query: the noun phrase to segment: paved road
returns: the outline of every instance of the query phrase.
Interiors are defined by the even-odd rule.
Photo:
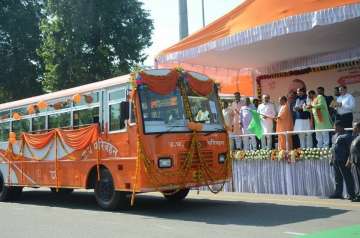
[[[136,207],[124,211],[108,212],[98,209],[92,194],[88,192],[77,192],[66,198],[57,197],[49,192],[45,191],[30,190],[23,193],[23,198],[20,202],[8,203],[0,203],[0,238],[20,238],[32,237],[36,238],[67,237],[105,238],[110,237],[157,237],[188,237],[205,238],[244,237],[249,238],[256,237],[265,238],[294,237],[318,231],[345,226],[360,224],[360,205],[344,200],[338,201],[304,197],[291,197],[281,196],[225,193],[214,195],[207,192],[201,192],[199,196],[193,191],[187,200],[179,204],[171,204],[156,194],[144,195],[137,196]]]

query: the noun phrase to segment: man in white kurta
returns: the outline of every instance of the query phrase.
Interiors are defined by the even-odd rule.
[[[239,92],[237,92],[233,95],[235,95],[235,101],[233,102],[231,106],[233,113],[232,130],[233,134],[235,137],[235,149],[240,149],[241,147],[241,138],[238,136],[242,134],[242,133],[240,125],[240,111],[242,106],[244,106],[244,104],[242,100]]]
[[[264,134],[269,133],[273,133],[273,129],[274,125],[273,126],[273,121],[276,115],[275,106],[270,101],[270,96],[268,95],[263,95],[262,99],[263,103],[260,104],[257,111],[260,115],[261,120],[261,124]],[[271,149],[272,145],[272,136],[270,135],[266,135],[261,138],[262,149]]]

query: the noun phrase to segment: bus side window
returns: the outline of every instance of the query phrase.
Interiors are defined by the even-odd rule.
[[[109,131],[113,131],[120,130],[125,128],[125,119],[126,121],[129,117],[129,102],[124,101],[122,102],[110,105],[109,108]]]
[[[99,121],[99,107],[95,107],[93,108],[86,109],[75,111],[74,110],[73,119],[73,126],[75,127],[83,125],[88,125],[94,123],[98,123]]]
[[[0,123],[0,141],[3,142],[8,141],[9,134],[10,130],[10,123],[8,122],[3,122],[5,123]]]
[[[70,116],[70,112],[65,112],[63,113],[48,115],[48,129],[59,128],[63,128],[70,127],[71,118]]]
[[[45,116],[39,116],[41,117],[36,117],[32,118],[32,130],[33,132],[42,131],[46,129],[46,120]]]
[[[18,139],[20,139],[21,134],[24,132],[29,132],[30,128],[30,121],[27,119],[24,119],[20,120],[16,120],[12,122],[12,131],[15,132],[17,140]]]

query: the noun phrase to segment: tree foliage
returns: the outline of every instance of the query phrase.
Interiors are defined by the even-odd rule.
[[[41,16],[41,2],[37,0],[1,0],[0,3],[0,103],[39,94],[42,92],[40,80],[41,72],[41,67],[40,60],[36,52],[40,45],[40,35],[39,24]]]
[[[41,47],[38,52],[44,62],[45,70],[43,84],[46,90],[52,91],[71,87],[112,77],[121,74],[128,73],[131,67],[146,60],[142,50],[151,45],[151,34],[153,29],[153,25],[148,13],[142,9],[142,3],[136,0],[79,0],[75,1],[63,0],[47,0],[46,3],[45,13],[47,17],[42,20],[41,29],[43,40]]]

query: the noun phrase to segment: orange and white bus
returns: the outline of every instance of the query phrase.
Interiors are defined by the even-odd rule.
[[[202,74],[174,69],[159,69],[147,70],[90,84],[0,105],[0,201],[15,199],[20,195],[24,187],[49,187],[54,192],[65,194],[70,193],[75,189],[94,189],[97,202],[102,208],[110,210],[130,201],[136,193],[159,191],[169,200],[180,200],[185,198],[191,188],[207,185],[224,184],[231,175],[231,163],[228,138],[224,125],[216,85],[212,80]]]

